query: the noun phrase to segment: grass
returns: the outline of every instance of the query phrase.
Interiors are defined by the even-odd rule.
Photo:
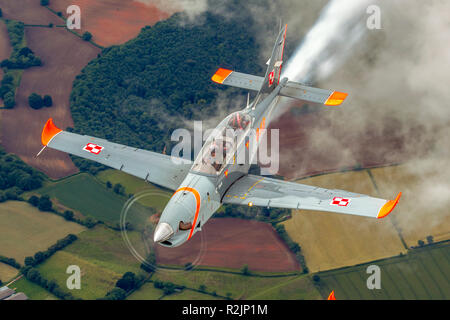
[[[70,233],[77,234],[86,229],[78,224],[64,220],[63,218],[51,213],[40,211],[26,202],[20,201],[8,201],[0,204],[0,254],[8,257],[15,258],[19,263],[23,263],[25,257],[33,255],[38,251],[43,251]]]
[[[63,291],[72,293],[73,296],[77,298],[88,299],[97,299],[105,296],[108,291],[114,288],[116,282],[122,276],[120,274],[108,269],[99,266],[85,259],[80,258],[74,254],[64,251],[59,251],[53,255],[50,259],[41,264],[38,268],[44,278],[56,281]],[[71,290],[67,289],[66,282],[69,276],[66,272],[67,267],[71,265],[76,265],[80,267],[81,271],[81,289],[77,290],[78,289]]]
[[[99,226],[79,234],[79,239],[65,249],[65,252],[72,254],[100,267],[108,269],[120,274],[130,271],[136,273],[140,272],[140,263],[130,252],[122,238],[121,233],[102,226]],[[139,232],[128,232],[127,234],[131,242],[136,248],[138,252],[144,255],[144,250]]]
[[[47,194],[52,198],[56,198],[61,205],[71,208],[87,216],[112,224],[119,223],[121,211],[128,199],[115,193],[90,174],[82,173],[58,181],[49,183],[35,192],[41,194]],[[138,204],[132,206],[126,220],[136,227],[144,226],[147,220],[155,212],[150,208]]]
[[[19,271],[16,269],[6,264],[0,262],[0,280],[2,280],[4,284],[11,280],[17,275]]]
[[[103,226],[98,226],[79,234],[79,239],[67,247],[63,250],[58,252],[38,267],[40,271],[45,278],[55,280],[61,288],[66,288],[66,281],[69,275],[65,273],[68,265],[76,265],[80,267],[81,271],[81,290],[69,290],[75,297],[85,299],[95,299],[104,297],[107,292],[114,288],[116,282],[125,272],[130,271],[136,274],[141,272],[139,267],[140,263],[133,257],[123,241],[120,232],[109,229]],[[128,236],[133,240],[140,238],[139,232],[129,232]]]
[[[280,279],[280,284],[257,293],[252,296],[248,297],[248,299],[267,300],[316,300],[322,298],[318,290],[317,290],[308,276],[303,275],[293,279],[288,279],[287,281],[283,281],[283,279]]]
[[[191,290],[187,289],[185,289],[181,292],[180,292],[169,295],[163,297],[162,300],[195,300],[223,300],[223,298],[214,296],[209,294],[206,294]]]
[[[145,206],[153,207],[154,208],[161,212],[166,205],[172,194],[172,193],[164,189],[158,187],[152,184],[148,183],[143,180],[118,170],[109,169],[99,172],[96,176],[99,180],[106,184],[107,181],[111,182],[113,185],[119,183],[124,187],[127,194],[136,194],[145,191],[149,194],[138,201]]]
[[[160,289],[155,288],[153,283],[151,282],[147,282],[138,290],[134,292],[126,299],[131,300],[157,300],[163,296],[164,295],[162,290]]]
[[[450,242],[446,243],[433,245],[411,251],[406,255],[362,265],[338,270],[319,273],[321,279],[320,292],[324,298],[333,290],[335,289],[336,299],[365,299],[369,300],[378,299],[450,299]],[[367,267],[372,264],[379,265],[381,272],[381,289],[368,290],[366,282],[369,275],[366,273]]]
[[[153,280],[160,280],[165,282],[169,281],[178,285],[183,285],[189,288],[198,289],[200,285],[206,285],[206,291],[210,293],[214,291],[219,295],[226,296],[230,292],[233,299],[250,299],[263,291],[274,287],[280,285],[280,283],[287,283],[297,278],[296,276],[289,277],[275,278],[250,277],[248,276],[206,271],[181,271],[176,271],[172,272],[168,271],[159,271],[154,275]]]
[[[33,283],[22,277],[22,278],[13,283],[10,287],[18,292],[22,292],[26,294],[29,299],[34,300],[58,300],[58,298],[49,292],[38,285]]]

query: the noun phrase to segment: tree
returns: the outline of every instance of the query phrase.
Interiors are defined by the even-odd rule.
[[[429,244],[433,243],[434,240],[432,235],[430,235],[426,237],[426,239],[428,243]]]
[[[28,201],[29,203],[34,206],[37,207],[39,203],[39,197],[38,197],[34,195],[32,196],[28,199]]]
[[[422,240],[418,240],[418,245],[420,246],[424,246],[425,244],[426,243]]]
[[[247,275],[251,274],[250,273],[250,272],[249,268],[247,264],[245,264],[241,269],[242,274]]]
[[[26,266],[33,266],[35,263],[33,257],[29,256],[25,258],[24,262]]]
[[[43,100],[41,96],[35,93],[33,93],[28,97],[29,106],[34,109],[39,109],[43,107]]]
[[[128,291],[134,288],[136,284],[136,278],[134,273],[132,272],[126,272],[122,277],[122,278],[117,281],[116,286],[126,291]]]
[[[45,253],[44,253],[40,251],[38,252],[34,255],[34,263],[37,264],[38,264],[44,261],[46,257]]]
[[[89,32],[87,31],[83,33],[82,38],[85,41],[90,41],[92,38],[92,34]]]
[[[45,95],[43,98],[43,106],[47,107],[51,107],[53,104],[53,103],[52,99],[50,95]]]
[[[190,270],[194,267],[193,266],[191,262],[189,262],[185,264],[184,267],[185,270]]]
[[[40,0],[41,7],[42,6],[48,6],[49,4],[49,0]]]
[[[118,183],[114,185],[113,191],[118,194],[121,195],[123,195],[125,192],[125,188],[119,183]]]
[[[69,221],[72,221],[74,216],[74,215],[73,211],[67,210],[63,213],[65,219]]]
[[[312,278],[315,283],[321,282],[320,281],[320,276],[316,274],[312,277]]]
[[[201,292],[205,292],[206,290],[206,286],[203,284],[202,283],[199,287],[199,289]]]
[[[126,293],[123,289],[116,287],[106,294],[105,299],[108,300],[124,300],[126,296]]]
[[[2,17],[2,9],[0,7],[0,17]]]
[[[112,187],[112,183],[109,181],[107,181],[106,184],[107,188],[111,188]]]
[[[166,282],[165,284],[164,282],[164,286],[163,291],[165,295],[169,295],[174,293],[175,291],[175,286],[174,284],[170,282]]]
[[[15,100],[14,93],[11,91],[10,91],[4,95],[4,104],[6,108],[13,108],[15,105]]]
[[[40,197],[38,205],[38,209],[42,211],[51,211],[52,209],[52,203],[48,195],[43,195],[45,196]]]
[[[0,287],[4,286],[3,285],[3,283],[0,279]],[[1,15],[1,8],[0,10],[0,17]]]

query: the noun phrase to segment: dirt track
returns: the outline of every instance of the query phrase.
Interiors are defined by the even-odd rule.
[[[160,246],[156,246],[157,260],[159,264],[174,265],[183,265],[189,262],[193,262],[200,253],[201,243],[201,233],[204,233],[204,242],[206,246],[203,257],[196,265],[223,267],[227,268],[240,269],[243,265],[247,264],[250,270],[272,272],[301,270],[295,258],[270,225],[262,222],[232,218],[216,218],[209,220],[201,232],[196,234],[188,243],[176,248],[164,248]]]
[[[50,6],[53,10],[62,12],[67,17],[66,10],[69,5],[78,5],[81,10],[81,28],[80,34],[88,30],[93,35],[93,39],[98,45],[107,46],[121,44],[137,36],[143,26],[155,24],[157,21],[168,18],[171,14],[160,10],[155,6],[147,5],[137,1],[129,0],[60,0],[51,2]]]

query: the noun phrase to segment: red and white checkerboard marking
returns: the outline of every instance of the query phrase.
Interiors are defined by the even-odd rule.
[[[274,70],[269,74],[268,78],[269,82],[269,86],[273,86],[272,85],[274,81]]]
[[[339,197],[334,197],[331,203],[331,205],[343,206],[347,206],[349,204],[350,200],[350,199]]]
[[[98,154],[105,148],[102,146],[91,143],[88,143],[83,149],[84,150],[91,153],[96,154]]]

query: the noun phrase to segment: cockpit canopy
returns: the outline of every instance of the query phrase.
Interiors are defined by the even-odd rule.
[[[218,175],[228,162],[229,163],[233,159],[233,155],[236,153],[237,147],[244,139],[246,134],[251,127],[251,117],[245,111],[239,111],[231,114],[222,121],[213,131],[208,138],[194,163],[192,170],[198,172],[209,174],[214,174]]]

